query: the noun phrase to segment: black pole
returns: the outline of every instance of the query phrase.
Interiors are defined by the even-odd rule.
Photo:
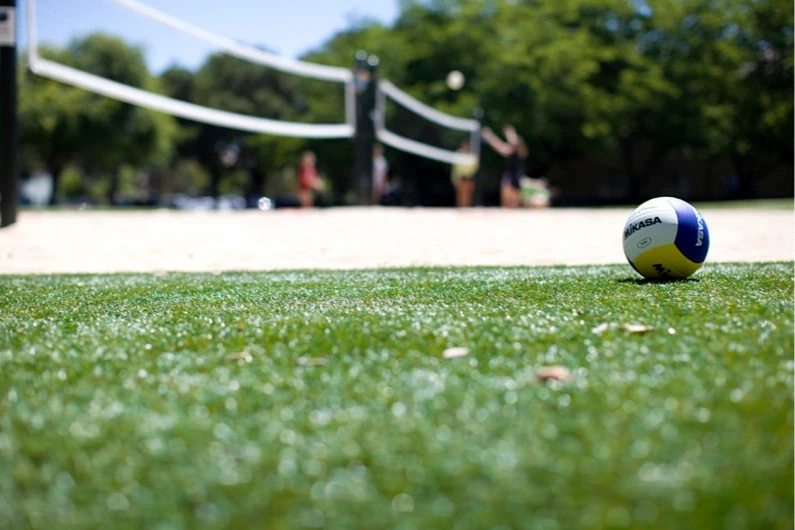
[[[6,227],[16,222],[18,200],[17,195],[17,121],[16,117],[17,89],[16,54],[16,0],[0,0],[0,227]]]
[[[480,107],[476,107],[473,112],[473,117],[478,123],[478,127],[472,134],[470,140],[470,150],[473,155],[477,157],[478,161],[478,169],[475,174],[475,200],[474,204],[481,207],[484,203],[483,197],[482,172],[480,169],[481,149],[482,138],[481,129],[481,125],[485,114],[483,109]]]
[[[356,98],[355,162],[356,184],[358,189],[360,205],[369,205],[371,201],[372,173],[372,156],[375,138],[375,132],[373,120],[376,89],[375,76],[378,63],[378,59],[374,56],[368,57],[365,51],[361,50],[356,53],[355,61],[354,78]]]

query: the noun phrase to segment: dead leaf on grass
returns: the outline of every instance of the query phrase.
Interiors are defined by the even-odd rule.
[[[630,333],[646,333],[652,330],[654,328],[641,324],[624,324],[623,329]]]
[[[240,351],[242,352],[237,352],[227,355],[227,359],[232,360],[241,360],[246,362],[250,362],[254,359],[251,354],[245,351]]]
[[[462,347],[452,347],[446,349],[443,353],[443,358],[447,359],[451,359],[466,356],[469,352],[468,348]]]
[[[329,359],[326,357],[313,357],[303,356],[296,360],[297,364],[304,366],[325,366],[329,364]]]
[[[544,382],[550,380],[565,382],[571,381],[572,377],[568,369],[562,366],[547,366],[539,368],[536,372],[536,376],[539,381]]]

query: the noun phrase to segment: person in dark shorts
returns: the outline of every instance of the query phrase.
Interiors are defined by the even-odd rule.
[[[500,138],[488,127],[482,128],[482,137],[496,152],[506,158],[506,164],[501,183],[501,203],[503,207],[512,208],[518,208],[521,203],[521,180],[525,175],[524,163],[528,154],[528,150],[523,138],[518,134],[513,126],[509,125],[503,128],[505,137],[504,141]]]

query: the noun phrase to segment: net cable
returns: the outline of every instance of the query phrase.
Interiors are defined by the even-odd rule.
[[[382,79],[378,81],[378,90],[398,103],[429,121],[434,122],[442,126],[457,130],[473,132],[479,129],[479,124],[476,120],[457,117],[444,113],[433,108],[413,97],[397,87],[388,80]]]

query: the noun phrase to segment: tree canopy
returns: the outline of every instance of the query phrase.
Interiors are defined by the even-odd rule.
[[[636,201],[652,194],[674,193],[689,198],[792,194],[793,134],[793,15],[791,2],[778,0],[401,0],[399,17],[389,26],[361,18],[303,58],[318,63],[352,68],[354,54],[361,49],[380,58],[378,74],[436,109],[466,117],[483,108],[483,123],[494,127],[514,124],[530,146],[527,174],[550,177],[562,202]],[[353,202],[353,149],[350,141],[303,140],[242,133],[170,118],[25,74],[20,92],[22,139],[27,166],[41,165],[56,176],[67,164],[79,164],[86,173],[113,175],[112,168],[126,166],[174,175],[189,162],[210,176],[195,192],[217,194],[224,189],[255,198],[296,164],[301,149],[316,150],[319,164],[333,191],[328,200],[336,203]],[[156,76],[147,71],[141,50],[109,35],[97,34],[76,40],[63,50],[46,50],[56,60],[116,80],[215,108],[278,119],[311,123],[343,121],[344,95],[338,85],[304,79],[220,54],[210,55],[195,72],[176,66]],[[389,149],[386,157],[409,191],[408,202],[443,205],[450,200],[449,167]],[[436,145],[455,148],[446,132],[392,107],[386,119],[399,133]],[[497,188],[503,161],[485,149],[480,181],[484,203]],[[444,84],[450,70],[461,70],[467,83],[455,92]],[[233,150],[233,159],[221,156]]]
[[[109,201],[113,203],[120,167],[141,167],[168,164],[172,158],[176,125],[171,117],[30,75],[23,75],[20,82],[19,115],[22,151],[32,159],[23,162],[25,166],[43,166],[53,177],[56,192],[53,196],[53,203],[58,197],[58,179],[68,164],[75,164],[108,180],[106,191]],[[150,90],[157,90],[159,82],[149,74],[141,50],[127,44],[117,37],[99,33],[73,41],[66,50],[43,49],[39,51],[45,56],[65,64],[126,84]]]

